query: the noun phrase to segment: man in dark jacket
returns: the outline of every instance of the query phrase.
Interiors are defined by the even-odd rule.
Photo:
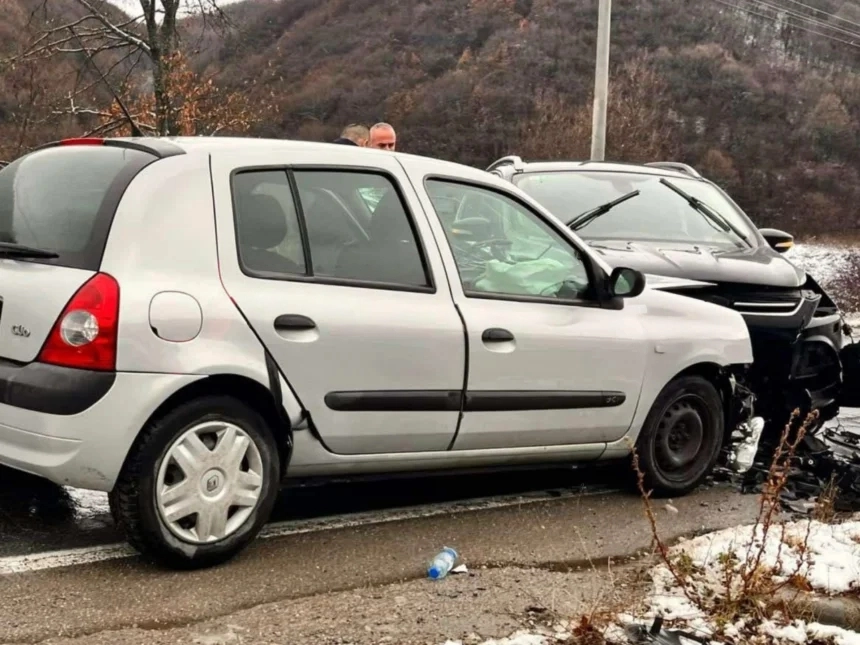
[[[366,147],[370,136],[369,130],[366,126],[358,124],[349,124],[342,132],[339,138],[333,142],[337,144],[351,145],[361,147]]]

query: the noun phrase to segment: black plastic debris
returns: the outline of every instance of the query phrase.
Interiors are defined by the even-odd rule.
[[[663,629],[663,620],[662,616],[657,616],[650,628],[643,624],[628,625],[625,630],[630,643],[634,645],[683,645],[706,644],[709,640],[684,631]]]
[[[789,468],[788,477],[780,498],[781,505],[784,510],[794,515],[808,515],[816,506],[816,501],[831,489],[834,508],[837,512],[860,512],[860,432],[840,425],[832,426],[827,425],[807,434],[798,446]],[[771,442],[762,441],[753,466],[740,477],[726,469],[721,469],[720,478],[738,483],[743,494],[760,494],[767,480],[769,468],[776,446]]]

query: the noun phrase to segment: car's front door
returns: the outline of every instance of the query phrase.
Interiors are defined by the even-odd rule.
[[[645,369],[646,347],[636,305],[613,310],[601,308],[593,298],[590,272],[580,250],[536,212],[509,193],[486,186],[429,178],[424,182],[429,206],[443,200],[448,211],[452,200],[461,203],[456,219],[442,226],[450,247],[442,249],[447,262],[452,263],[452,292],[467,327],[469,364],[464,416],[454,444],[454,450],[602,443],[617,440],[628,431],[636,409]]]
[[[326,446],[335,453],[364,454],[447,450],[458,424],[465,367],[465,341],[462,323],[455,308],[428,222],[404,171],[394,159],[381,156],[370,168],[360,163],[368,158],[339,148],[328,153],[306,152],[291,155],[263,152],[212,158],[220,264],[224,285],[293,388]],[[385,194],[369,221],[351,212],[349,205],[363,187],[381,188]]]

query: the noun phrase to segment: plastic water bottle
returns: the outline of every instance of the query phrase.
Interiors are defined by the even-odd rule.
[[[430,579],[436,580],[444,578],[454,566],[458,557],[457,551],[449,547],[445,547],[433,560],[428,567],[427,574]]]

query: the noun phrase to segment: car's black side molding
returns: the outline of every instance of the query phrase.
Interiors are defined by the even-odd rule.
[[[330,409],[338,411],[459,411],[461,406],[462,391],[458,390],[387,390],[385,391],[349,391],[331,392],[325,395],[325,403]]]
[[[543,410],[567,410],[618,407],[626,401],[626,395],[621,392],[587,391],[471,391],[466,394],[465,411],[520,411]]]
[[[626,395],[621,392],[597,391],[471,391],[466,394],[465,401],[461,400],[462,392],[458,390],[379,390],[375,391],[341,391],[328,393],[325,397],[325,403],[331,409],[337,411],[369,411],[382,412],[405,411],[423,412],[436,411],[459,411],[462,407],[465,412],[498,411],[563,410],[618,407],[626,401]]]

